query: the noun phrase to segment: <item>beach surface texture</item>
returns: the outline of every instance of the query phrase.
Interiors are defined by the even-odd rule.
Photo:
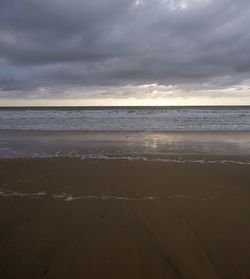
[[[0,279],[23,278],[27,279],[46,278],[61,279],[65,278],[134,279],[143,278],[230,279],[250,279],[250,130],[182,131],[123,131],[89,131],[35,130],[29,129],[33,119],[22,129],[23,117],[12,129],[0,128]],[[10,113],[6,121],[13,122]],[[51,123],[58,123],[52,118]]]
[[[79,159],[16,159],[0,161],[1,172],[0,209],[2,213],[0,217],[0,278],[233,278],[248,278],[250,271],[249,261],[250,257],[250,195],[249,184],[250,178],[249,165],[230,164],[178,163],[147,162],[143,161]]]

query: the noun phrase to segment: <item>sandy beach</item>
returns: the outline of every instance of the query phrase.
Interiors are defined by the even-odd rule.
[[[80,0],[0,0],[0,279],[250,279],[250,22],[250,0]]]
[[[250,193],[249,184],[250,178],[249,165],[240,164],[204,163],[170,163],[141,161],[59,158],[49,159],[13,159],[0,161],[0,278],[7,278],[193,278],[238,278],[250,278]]]

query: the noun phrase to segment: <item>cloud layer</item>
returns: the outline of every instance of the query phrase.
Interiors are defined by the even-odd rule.
[[[235,97],[243,86],[244,94],[249,93],[250,55],[250,0],[103,0],[21,0],[1,0],[0,8],[0,97],[35,97],[48,98],[76,96],[84,98],[103,97],[107,96],[120,97],[135,95],[145,91],[148,95],[148,89],[143,91],[141,85],[157,83],[159,91],[177,90],[184,92],[207,92],[216,90],[222,92],[226,88],[235,88]]]

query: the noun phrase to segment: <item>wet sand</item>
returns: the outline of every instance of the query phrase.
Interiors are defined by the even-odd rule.
[[[250,277],[250,165],[229,164],[169,163],[120,160],[98,160],[92,159],[84,160],[68,158],[54,159],[22,159],[0,160],[0,278],[141,278],[196,278],[200,279],[213,278],[241,279]]]
[[[0,130],[0,158],[11,158],[26,157],[31,158],[64,156],[101,155],[111,155],[119,156],[126,154],[135,156],[149,154],[156,156],[160,156],[165,154],[172,155],[178,154],[182,155],[193,154],[209,155],[213,154],[226,156],[233,155],[250,156],[250,131],[203,131],[155,132],[151,131],[146,132],[120,131],[62,131],[30,130]]]

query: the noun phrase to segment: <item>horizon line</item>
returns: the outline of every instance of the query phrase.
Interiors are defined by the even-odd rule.
[[[44,105],[38,106],[1,106],[0,104],[0,109],[17,108],[111,108],[109,109],[116,108],[184,108],[193,107],[191,108],[200,107],[250,107],[250,104],[246,105],[162,105],[164,106],[158,105],[122,105],[116,106],[108,105],[110,106],[96,105],[83,106],[73,105],[63,105],[65,106],[58,105],[48,106]]]

